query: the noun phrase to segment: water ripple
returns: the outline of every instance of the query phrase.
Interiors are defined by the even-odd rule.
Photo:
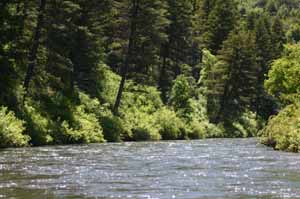
[[[257,199],[300,198],[300,155],[278,152],[257,144],[256,139],[210,139],[212,140],[162,142],[150,143],[146,142],[140,143],[126,143],[74,146],[64,146],[18,149],[9,149],[0,151],[0,198],[20,198],[24,199],[47,198],[99,198],[103,199],[114,198],[126,198],[139,199],[143,198],[160,199],[169,199],[173,198],[186,199]]]

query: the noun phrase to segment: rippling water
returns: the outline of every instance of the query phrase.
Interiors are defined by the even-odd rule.
[[[0,150],[0,198],[20,198],[24,199],[59,198],[89,198],[108,199],[112,198],[155,199],[170,199],[174,198],[185,199],[257,199],[300,198],[300,155],[274,151],[258,144],[254,139],[215,139],[210,140],[147,143],[132,143],[110,144],[78,146],[65,146]]]

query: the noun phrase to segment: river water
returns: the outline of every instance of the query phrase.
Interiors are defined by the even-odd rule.
[[[40,199],[65,198],[75,199],[84,198],[110,199],[115,198],[128,199],[170,199],[174,198],[187,199],[255,199],[300,198],[300,155],[291,153],[277,152],[258,144],[255,139],[213,139],[209,140],[191,141],[128,143],[75,146],[62,146],[0,150],[0,198]]]

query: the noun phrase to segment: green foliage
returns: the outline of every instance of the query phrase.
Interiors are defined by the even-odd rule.
[[[278,115],[271,118],[268,123],[266,127],[260,132],[261,136],[261,141],[262,143],[273,147],[278,150],[284,150],[294,152],[300,152],[300,108],[298,104],[292,104],[283,109]]]
[[[132,130],[133,136],[133,140],[136,141],[157,141],[161,139],[161,137],[157,130],[151,126],[144,125],[146,126],[140,126],[136,127]]]
[[[175,140],[181,138],[183,138],[182,134],[183,128],[184,130],[184,125],[183,121],[179,118],[177,116],[175,112],[165,107],[156,112],[155,115],[156,122],[159,126],[159,132],[162,137],[163,140]]]
[[[34,105],[32,101],[26,103],[24,109],[24,119],[26,122],[26,132],[31,138],[31,143],[34,145],[43,145],[52,144],[54,140],[53,139],[52,135],[54,130],[52,122],[42,111],[40,107],[36,104],[35,103]]]
[[[290,43],[296,43],[300,42],[300,25],[298,24],[292,24],[286,34],[287,34],[287,38]]]
[[[82,105],[80,105],[75,107],[72,113],[73,117],[73,121],[63,121],[61,125],[61,129],[60,129],[64,138],[63,139],[63,143],[67,144],[68,143],[78,144],[79,143],[97,143],[104,142],[103,134],[102,133],[103,131],[95,114],[87,113],[84,111],[85,107]]]
[[[220,98],[220,108],[218,121],[223,120],[223,121],[227,120],[232,121],[242,113],[243,113],[246,108],[252,106],[252,102],[255,95],[257,84],[257,76],[258,66],[256,61],[255,46],[255,39],[254,35],[250,32],[241,30],[231,32],[228,39],[224,43],[222,50],[220,52],[219,59],[224,63],[224,67],[228,68],[224,72],[223,76],[225,76],[223,83],[223,92]]]
[[[124,140],[123,136],[124,132],[123,126],[120,119],[116,117],[112,116],[111,117],[107,116],[100,118],[101,127],[103,128],[104,139],[108,141],[109,142],[120,142],[121,140],[121,136]]]
[[[268,79],[265,83],[266,90],[275,97],[279,97],[282,101],[286,102],[290,101],[294,101],[298,99],[300,92],[300,45],[296,44],[297,45],[290,45],[286,46],[285,52],[283,57],[278,59],[273,62],[271,69],[268,75]]]
[[[190,77],[186,77],[185,75],[179,75],[174,81],[174,83],[171,92],[170,99],[170,103],[174,108],[176,112],[180,110],[184,114],[189,112],[191,108],[190,99],[193,95],[194,89],[194,79]]]
[[[243,113],[240,118],[233,122],[233,132],[229,132],[231,133],[236,137],[244,137],[242,138],[252,137],[256,136],[259,129],[259,127],[256,114],[252,112],[248,111],[247,111]]]
[[[103,66],[101,69],[99,77],[99,81],[100,87],[99,85],[101,92],[100,97],[104,102],[110,104],[111,106],[115,103],[114,102],[118,89],[119,83],[121,79],[121,77],[115,73],[111,71],[108,67],[109,66]]]
[[[30,139],[29,136],[25,135],[24,134],[25,129],[24,125],[24,121],[18,119],[12,111],[8,111],[6,107],[0,107],[0,148],[7,147],[19,147],[28,146],[28,143]]]
[[[277,111],[278,104],[299,103],[300,78],[299,31],[300,13],[298,0],[277,1],[273,0],[194,0],[154,0],[133,1],[129,0],[115,1],[108,0],[72,1],[19,1],[1,1],[0,26],[0,104],[11,110],[24,121],[17,124],[19,130],[4,135],[25,133],[31,137],[30,144],[35,145],[102,142],[106,141],[178,139],[195,139],[215,137],[244,137],[255,136],[261,119],[265,120]],[[15,124],[12,112],[2,111],[5,116],[11,118],[11,123]],[[28,136],[17,136],[16,141],[27,140]],[[115,101],[119,87],[123,95]],[[283,55],[283,46],[287,43],[295,44],[287,47]],[[114,104],[119,105],[116,109],[112,111]],[[263,84],[269,72],[268,80]],[[2,125],[8,125],[2,119]]]
[[[123,100],[121,105],[120,110],[122,121],[125,131],[124,137],[130,140],[132,139],[137,141],[154,140],[159,140],[160,136],[158,130],[158,126],[155,122],[154,115],[155,112],[162,107],[162,103],[160,98],[160,94],[156,88],[138,85],[134,85],[133,82],[129,82],[128,87],[125,91],[124,94]]]
[[[198,98],[202,99],[202,103],[205,108],[209,120],[213,122],[216,121],[220,110],[220,103],[221,97],[224,92],[224,83],[227,77],[226,74],[227,67],[214,55],[208,50],[205,48],[202,52],[202,61],[200,74],[200,78],[198,82],[200,86],[201,96]]]

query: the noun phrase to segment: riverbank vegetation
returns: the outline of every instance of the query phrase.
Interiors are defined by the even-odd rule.
[[[284,1],[264,0],[229,1],[219,0],[92,0],[63,0],[57,1],[41,0],[15,1],[0,1],[0,147],[37,146],[41,145],[91,143],[131,141],[193,139],[227,137],[248,137],[257,136],[258,131],[268,124],[261,132],[263,142],[279,149],[291,148],[294,152],[299,145],[296,138],[299,132],[297,124],[297,103],[299,72],[299,63],[300,19],[299,3],[295,0]],[[287,132],[280,131],[276,125],[281,125]],[[284,109],[278,116],[273,116],[279,109]],[[284,52],[285,44],[289,44]]]
[[[281,58],[274,61],[269,72],[269,79],[265,82],[265,86],[268,92],[274,96],[277,97],[280,102],[283,109],[278,115],[271,117],[269,121],[267,126],[262,130],[262,142],[275,148],[279,150],[285,150],[295,152],[300,152],[300,108],[299,104],[300,96],[300,45],[287,45],[284,54]]]

